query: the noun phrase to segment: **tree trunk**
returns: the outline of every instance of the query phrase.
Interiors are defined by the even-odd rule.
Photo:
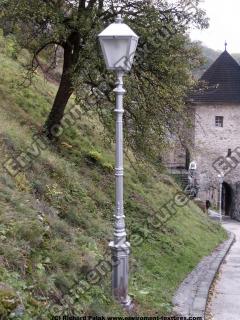
[[[48,138],[52,140],[57,136],[56,132],[58,127],[61,123],[67,103],[73,92],[73,89],[71,77],[71,69],[73,65],[72,52],[72,47],[68,45],[64,48],[64,56],[63,71],[59,88],[54,101],[51,111],[45,124],[45,131]]]

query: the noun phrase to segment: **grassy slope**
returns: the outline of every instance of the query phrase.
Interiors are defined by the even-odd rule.
[[[103,257],[112,234],[112,218],[114,198],[114,178],[111,168],[114,164],[113,149],[101,139],[100,126],[96,121],[82,119],[74,129],[68,130],[57,148],[49,148],[32,164],[31,168],[14,178],[10,177],[0,166],[0,295],[0,314],[15,307],[20,301],[25,306],[24,319],[44,318],[49,303],[59,303],[63,294],[68,294],[74,299],[74,303],[63,302],[63,307],[68,308],[73,314],[120,315],[124,313],[112,300],[109,288],[110,274],[105,275],[100,285],[92,286],[86,294],[82,295],[71,289],[74,283],[83,278],[87,271],[94,267]],[[169,223],[159,230],[146,228],[146,220],[151,212],[159,210],[176,192],[176,186],[171,181],[151,168],[144,167],[135,172],[126,159],[125,198],[125,207],[129,234],[143,237],[144,241],[138,246],[132,246],[131,263],[130,293],[136,302],[135,314],[146,315],[166,314],[171,312],[171,299],[175,289],[203,256],[208,254],[227,236],[220,227],[207,219],[193,203],[179,210]],[[17,155],[31,144],[32,136],[43,122],[49,110],[56,88],[38,76],[30,88],[20,88],[15,85],[22,77],[23,71],[19,63],[0,53],[0,160],[1,164],[9,155]],[[95,156],[95,164],[85,160]]]

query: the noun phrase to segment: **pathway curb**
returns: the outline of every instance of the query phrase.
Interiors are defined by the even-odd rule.
[[[187,277],[182,283],[176,292],[172,301],[174,306],[173,310],[176,315],[184,317],[200,317],[205,318],[205,312],[207,304],[210,289],[215,278],[225,258],[233,244],[235,240],[235,234],[228,232],[229,236],[227,240],[217,247],[212,254],[204,258],[197,266]]]

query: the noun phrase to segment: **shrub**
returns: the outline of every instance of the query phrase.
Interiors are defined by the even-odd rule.
[[[100,164],[102,159],[102,157],[101,153],[97,152],[99,151],[91,150],[93,151],[88,152],[85,157],[88,163],[89,162],[93,164]]]
[[[86,154],[85,158],[88,164],[92,164],[97,165],[102,168],[104,172],[110,173],[114,171],[114,166],[110,162],[105,160],[100,152],[96,151],[97,150],[92,150]]]
[[[104,162],[102,165],[102,166],[104,170],[105,171],[109,173],[113,172],[114,170],[114,166],[110,163],[108,162]]]
[[[0,51],[9,57],[15,59],[17,59],[18,53],[20,49],[20,48],[17,43],[15,38],[13,35],[9,35],[6,37],[4,37],[2,28],[1,30],[0,28]]]

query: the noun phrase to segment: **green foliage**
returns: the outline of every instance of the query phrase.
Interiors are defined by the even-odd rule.
[[[112,22],[117,12],[123,13],[126,21],[140,37],[138,49],[133,70],[126,79],[125,84],[128,94],[126,98],[125,135],[126,145],[130,147],[139,158],[155,161],[166,142],[169,132],[176,133],[179,128],[178,124],[180,120],[186,120],[185,103],[185,97],[189,90],[194,84],[190,71],[200,65],[202,61],[198,46],[190,42],[187,32],[190,27],[205,28],[208,24],[204,11],[199,8],[199,0],[184,1],[178,0],[174,3],[166,1],[125,0],[120,2],[116,0],[112,1],[73,1],[9,0],[0,4],[2,26],[7,34],[12,29],[21,47],[28,49],[35,58],[29,67],[34,73],[39,64],[44,70],[45,66],[41,64],[41,52],[46,49],[49,54],[48,65],[55,64],[55,45],[62,47],[64,51],[66,61],[64,75],[72,75],[65,79],[65,88],[61,87],[61,94],[74,88],[77,100],[85,109],[98,115],[105,128],[108,135],[113,139],[113,119],[111,113],[113,101],[112,91],[115,80],[112,74],[106,75],[106,70],[99,46],[96,40],[99,32],[108,24]],[[48,124],[54,124],[59,115],[59,109],[64,109],[66,104],[60,101],[53,116]],[[19,98],[23,106],[25,95]],[[44,110],[36,103],[36,109]],[[29,96],[28,101],[31,105],[33,100]]]
[[[102,157],[100,153],[97,151],[93,150],[89,152],[86,156],[87,160],[88,160],[94,163],[101,163]]]
[[[20,49],[15,37],[12,35],[10,35],[6,37],[3,36],[3,31],[4,30],[0,29],[0,52],[4,53],[5,54],[9,57],[15,59],[17,59],[18,53]]]
[[[92,164],[99,165],[106,173],[110,173],[114,171],[114,167],[113,164],[104,159],[102,155],[98,151],[94,150],[92,150],[86,154],[85,157],[88,164]]]

